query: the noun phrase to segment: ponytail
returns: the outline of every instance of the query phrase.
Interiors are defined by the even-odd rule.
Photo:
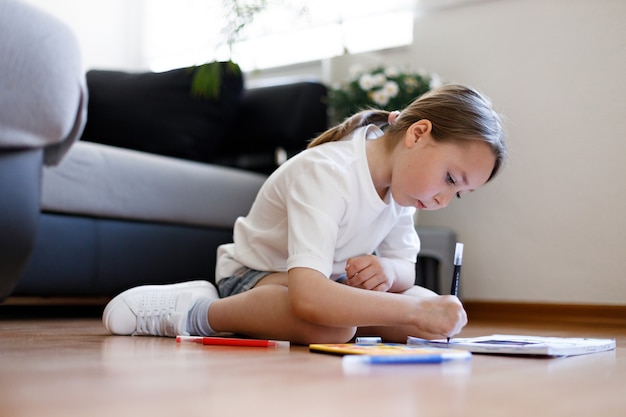
[[[329,142],[337,141],[343,138],[358,128],[372,124],[380,127],[389,124],[389,116],[390,112],[385,110],[370,109],[359,112],[345,119],[343,122],[336,126],[327,130],[314,139],[308,144],[307,148],[311,148],[318,145]]]

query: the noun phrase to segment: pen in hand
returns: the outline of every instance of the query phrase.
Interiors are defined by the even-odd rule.
[[[456,244],[454,258],[454,270],[452,280],[451,289],[450,293],[455,296],[458,296],[458,292],[460,275],[462,262],[463,252],[463,247],[464,247],[463,243],[457,243]],[[447,337],[447,343],[449,343],[451,337]]]

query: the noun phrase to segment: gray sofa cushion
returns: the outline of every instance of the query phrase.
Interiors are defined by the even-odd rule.
[[[84,216],[141,221],[231,228],[236,218],[247,213],[258,190],[265,179],[265,175],[225,167],[217,166],[92,143],[79,141],[73,147],[59,166],[44,168],[42,184],[42,207],[43,211]]]

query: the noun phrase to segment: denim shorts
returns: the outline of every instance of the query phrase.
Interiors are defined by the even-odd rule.
[[[242,293],[251,289],[262,279],[273,272],[259,271],[245,267],[240,268],[234,275],[220,279],[217,283],[217,287],[221,298]]]

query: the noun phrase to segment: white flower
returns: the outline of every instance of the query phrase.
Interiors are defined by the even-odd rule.
[[[349,68],[351,77],[339,86],[334,85],[331,91],[329,104],[337,120],[350,116],[356,110],[371,107],[376,107],[388,110],[397,110],[397,107],[405,105],[427,91],[443,85],[441,78],[436,74],[429,73],[423,69],[414,70],[396,66],[389,66],[379,65],[373,69],[368,70],[358,65],[354,65]]]
[[[376,90],[371,93],[371,98],[373,102],[380,106],[384,106],[388,103],[390,98],[388,94],[383,90]]]
[[[378,73],[373,76],[375,86],[380,87],[384,85],[387,80],[386,76],[385,75],[381,73]]]
[[[387,77],[390,78],[396,77],[400,75],[400,72],[397,67],[393,66],[392,66],[385,68],[384,72]]]
[[[398,94],[399,90],[399,88],[398,84],[394,81],[387,81],[383,86],[383,90],[388,97],[394,97]]]
[[[359,86],[362,90],[367,91],[368,91],[374,87],[375,85],[374,79],[371,74],[363,74],[359,79]]]

